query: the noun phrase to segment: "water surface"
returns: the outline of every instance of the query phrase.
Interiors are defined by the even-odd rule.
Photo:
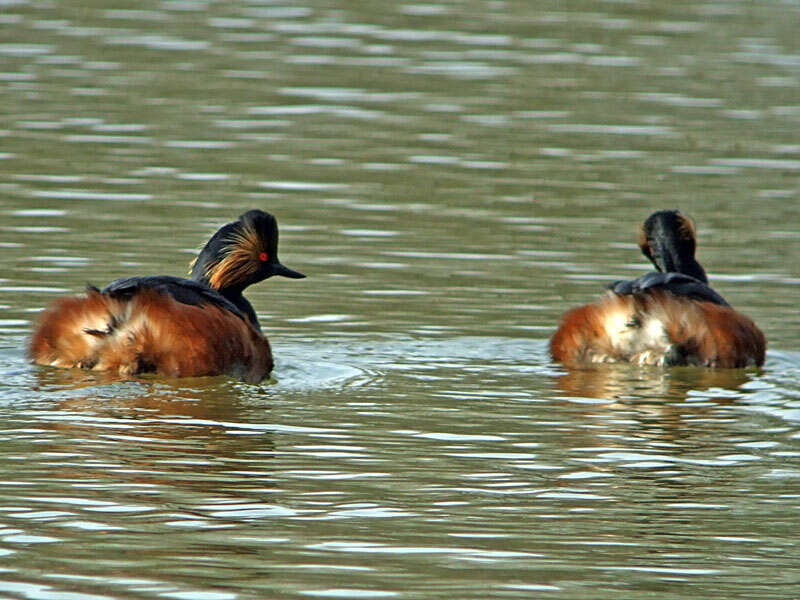
[[[797,292],[800,71],[796,5],[790,2],[432,2],[215,2],[184,0],[123,4],[19,1],[0,3],[0,405],[0,596],[27,599],[170,598],[200,600],[283,598],[791,598],[796,595],[800,406]],[[273,379],[257,387],[222,378],[120,381],[98,374],[32,367],[22,350],[37,312],[57,295],[133,274],[184,274],[195,252],[215,229],[253,206],[274,212],[281,226],[281,261],[309,275],[304,281],[271,279],[248,292],[278,357]],[[595,298],[606,281],[637,276],[649,268],[635,246],[637,223],[659,208],[679,208],[696,218],[700,258],[719,293],[762,326],[771,344],[764,370],[719,371],[611,366],[570,372],[549,361],[546,342],[565,308]]]

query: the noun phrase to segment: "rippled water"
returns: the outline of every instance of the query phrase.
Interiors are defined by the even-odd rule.
[[[0,1],[0,597],[29,599],[170,598],[198,600],[285,598],[794,598],[799,585],[796,532],[800,494],[800,401],[798,175],[800,171],[800,50],[797,2],[325,2],[168,0],[135,3]],[[251,206],[273,211],[281,222],[281,261],[310,275],[305,281],[270,280],[248,292],[278,356],[274,378],[257,387],[222,378],[118,381],[96,374],[31,367],[22,350],[36,312],[57,295],[130,274],[183,274],[195,251],[217,227]],[[604,282],[643,273],[648,267],[635,246],[636,226],[651,210],[678,207],[697,219],[700,259],[720,293],[761,325],[770,341],[767,363],[761,371],[662,370],[615,366],[569,372],[549,361],[545,344],[564,308],[596,297]]]

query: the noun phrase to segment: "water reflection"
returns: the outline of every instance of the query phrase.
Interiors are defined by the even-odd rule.
[[[687,367],[670,369],[646,368],[629,365],[604,365],[600,367],[590,367],[570,370],[556,379],[556,385],[571,402],[586,398],[588,402],[607,400],[602,405],[612,407],[619,403],[623,405],[648,403],[664,405],[689,401],[696,403],[701,399],[705,402],[727,403],[742,397],[736,390],[757,376],[757,372],[740,369],[708,369]]]

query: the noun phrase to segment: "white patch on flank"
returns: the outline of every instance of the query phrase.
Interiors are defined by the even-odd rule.
[[[635,313],[633,309],[629,307],[621,308],[609,313],[605,321],[605,326],[615,357],[596,357],[603,362],[616,359],[626,360],[642,365],[663,365],[666,357],[671,351],[672,345],[669,339],[663,322],[652,314]]]

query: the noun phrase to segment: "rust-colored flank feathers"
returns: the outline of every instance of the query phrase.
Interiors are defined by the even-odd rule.
[[[706,274],[694,257],[696,246],[695,229],[691,220],[677,211],[659,211],[648,218],[640,229],[638,244],[644,255],[654,263],[657,271],[630,282],[616,282],[597,302],[572,309],[566,313],[550,342],[550,351],[554,360],[572,366],[590,363],[620,362],[662,366],[690,365],[725,368],[737,368],[764,364],[767,339],[752,320],[730,307],[725,300],[708,286]]]
[[[678,296],[665,291],[654,291],[640,298],[608,294],[597,302],[570,310],[563,316],[561,324],[550,342],[550,352],[555,361],[571,366],[591,363],[628,362],[642,365],[665,366],[690,365],[723,368],[737,368],[764,364],[766,341],[763,334],[751,319],[729,307]]]
[[[40,316],[29,345],[29,354],[34,363],[58,367],[90,369],[115,373],[125,377],[148,372],[169,377],[226,375],[252,382],[261,381],[274,368],[270,343],[262,333],[254,309],[241,293],[246,287],[274,275],[296,278],[305,276],[282,265],[277,258],[277,225],[273,216],[260,210],[251,210],[223,227],[210,239],[194,262],[189,279],[166,276],[133,277],[114,281],[101,291],[90,286],[84,295],[56,299]]]
[[[167,377],[186,377],[224,374],[253,382],[259,381],[272,370],[273,362],[269,341],[249,323],[224,308],[213,305],[194,306],[181,303],[168,296],[145,288],[128,301],[121,301],[90,289],[84,297],[67,297],[58,300],[42,314],[30,345],[30,353],[37,364],[115,372],[127,376],[150,372]]]

